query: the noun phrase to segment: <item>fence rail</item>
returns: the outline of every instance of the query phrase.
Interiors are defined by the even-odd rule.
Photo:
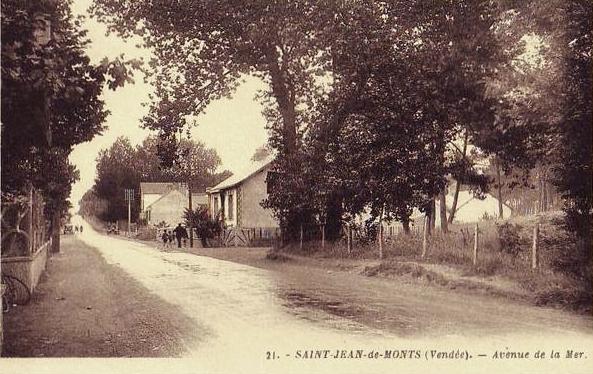
[[[340,252],[344,255],[351,255],[382,258],[386,256],[406,256],[431,259],[441,262],[459,264],[470,264],[477,268],[493,262],[502,262],[528,269],[537,269],[541,267],[540,251],[541,241],[541,227],[536,219],[515,226],[507,221],[496,221],[492,220],[449,225],[448,233],[444,233],[438,228],[431,230],[430,234],[425,230],[425,224],[411,224],[409,232],[405,233],[402,226],[385,224],[380,231],[378,224],[346,224],[342,226],[339,238],[330,244],[331,250]],[[324,225],[304,225],[298,228],[299,235],[291,240],[292,246],[297,246],[302,250],[322,250],[325,245]],[[280,244],[289,242],[280,236],[277,241]]]

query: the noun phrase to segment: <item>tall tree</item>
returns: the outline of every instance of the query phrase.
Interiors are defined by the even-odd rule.
[[[336,17],[334,38],[331,42],[334,89],[318,124],[316,139],[321,152],[331,164],[337,149],[345,147],[335,170],[322,163],[321,170],[336,171],[328,177],[343,181],[342,188],[360,178],[359,184],[349,195],[357,200],[353,213],[371,205],[377,217],[385,206],[387,212],[406,223],[412,207],[418,207],[434,216],[433,197],[439,193],[444,196],[445,176],[451,172],[446,155],[448,147],[461,132],[473,132],[479,122],[492,121],[491,98],[486,96],[485,78],[494,72],[499,56],[499,47],[491,31],[496,20],[491,3],[418,1],[413,3],[399,2],[378,3],[362,2],[345,7]],[[407,158],[397,152],[401,150],[414,156]],[[446,230],[447,219],[443,214],[442,227]],[[374,193],[364,194],[366,186]],[[367,165],[371,174],[363,174]],[[381,175],[386,169],[392,172]],[[386,198],[390,203],[381,203]]]
[[[104,85],[115,88],[131,80],[129,67],[138,67],[138,61],[121,62],[104,60],[100,65],[93,65],[85,52],[88,42],[86,31],[81,28],[81,20],[72,16],[69,2],[48,0],[32,1],[7,0],[2,2],[2,44],[1,55],[2,67],[2,193],[21,193],[26,186],[31,185],[43,191],[47,204],[47,214],[53,217],[51,222],[59,222],[59,215],[65,212],[71,184],[79,177],[73,166],[68,163],[68,156],[74,145],[88,141],[103,130],[103,122],[107,114],[100,96]],[[54,224],[53,228],[56,233],[59,228]]]
[[[261,95],[270,102],[269,113],[282,135],[282,150],[288,154],[296,151],[298,129],[301,119],[300,106],[310,100],[315,90],[315,81],[311,78],[321,64],[318,32],[329,15],[325,4],[314,1],[257,1],[246,4],[228,0],[218,2],[185,0],[175,2],[146,0],[97,0],[92,10],[98,19],[108,24],[110,29],[126,37],[135,33],[142,36],[145,44],[153,51],[155,58],[152,64],[156,89],[156,97],[149,114],[145,119],[145,125],[171,136],[180,128],[188,124],[186,116],[200,114],[212,101],[231,94],[238,85],[243,74],[251,74],[259,77],[269,84],[269,89]]]

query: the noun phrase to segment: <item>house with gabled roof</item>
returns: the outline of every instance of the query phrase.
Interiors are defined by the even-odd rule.
[[[244,228],[276,228],[280,226],[274,217],[271,210],[263,208],[260,203],[267,198],[270,187],[267,182],[273,178],[267,178],[274,173],[271,169],[271,157],[258,162],[254,162],[248,167],[226,179],[215,186],[207,189],[210,215],[214,217],[220,216],[227,227]]]
[[[162,222],[166,222],[169,226],[173,226],[184,221],[184,213],[189,205],[189,199],[187,185],[183,183],[169,182],[143,182],[140,184],[141,204],[142,215],[149,225],[156,225]],[[200,192],[192,191],[192,208],[195,209],[199,206],[208,207],[208,199],[205,192]]]

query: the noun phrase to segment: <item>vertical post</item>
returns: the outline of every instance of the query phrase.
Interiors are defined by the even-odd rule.
[[[193,212],[192,202],[192,198],[191,181],[188,181],[188,207],[191,213],[192,212]],[[193,235],[193,229],[192,222],[190,219],[188,223],[189,233],[189,242],[190,248],[193,248],[193,244],[194,240]],[[190,168],[191,166],[191,160],[190,162]]]
[[[128,198],[128,222],[127,227],[128,235],[126,236],[131,236],[131,202]]]
[[[322,225],[321,228],[322,239],[321,246],[323,249],[325,246],[325,225]]]
[[[383,259],[383,225],[381,221],[379,224],[378,241],[379,239],[379,258],[382,259]]]
[[[477,264],[478,251],[479,235],[479,230],[477,222],[475,225],[474,241],[473,254],[473,265],[476,266]]]
[[[536,223],[533,234],[532,253],[532,269],[537,269],[538,265],[538,252],[539,232],[539,223]]]
[[[34,249],[34,244],[33,221],[33,188],[31,185],[29,188],[28,215],[27,213],[28,219],[28,223],[27,227],[28,233],[27,233],[29,237],[28,244],[29,254],[32,254],[35,248]],[[58,226],[58,230],[59,232],[59,228]]]
[[[300,228],[300,237],[299,248],[302,252],[303,246],[303,226],[301,223]]]
[[[430,217],[429,215],[425,215],[423,233],[422,252],[421,257],[425,259],[427,252],[428,242],[429,228],[431,223],[430,221]]]
[[[352,249],[352,233],[351,226],[349,223],[347,226],[347,250],[349,254],[351,253]]]

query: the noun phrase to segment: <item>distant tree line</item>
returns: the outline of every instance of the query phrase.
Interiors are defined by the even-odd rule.
[[[169,138],[188,125],[187,116],[201,114],[211,101],[231,94],[247,73],[259,77],[269,85],[260,95],[270,135],[269,145],[277,155],[273,166],[280,177],[265,204],[277,215],[285,234],[297,236],[299,224],[326,222],[329,237],[337,237],[341,225],[367,209],[374,220],[400,220],[407,229],[413,208],[420,209],[432,220],[439,213],[443,232],[451,218],[445,208],[445,191],[450,178],[480,193],[493,186],[504,200],[502,178],[519,174],[517,182],[529,181],[532,169],[547,170],[545,181],[552,184],[564,201],[569,225],[580,237],[590,239],[592,208],[592,172],[591,63],[593,4],[590,0],[515,1],[511,0],[476,1],[472,0],[302,1],[253,2],[248,6],[236,1],[180,1],[173,5],[147,0],[96,0],[93,14],[125,37],[137,33],[155,53],[151,79],[158,89],[144,125]],[[470,147],[495,169],[492,178],[478,172]],[[435,198],[440,201],[441,211],[435,212]]]
[[[120,137],[107,149],[101,150],[97,158],[97,176],[93,188],[84,195],[80,202],[80,212],[84,215],[93,215],[103,220],[112,222],[121,219],[127,219],[128,204],[125,200],[124,189],[133,189],[136,197],[131,206],[131,214],[133,222],[138,219],[141,207],[140,200],[140,182],[178,182],[192,185],[192,191],[202,191],[207,187],[212,186],[231,175],[229,171],[217,172],[221,161],[215,150],[206,147],[201,142],[186,139],[182,140],[176,149],[178,150],[171,166],[164,167],[158,155],[158,148],[163,144],[157,136],[148,136],[141,145],[134,147],[126,137]]]

